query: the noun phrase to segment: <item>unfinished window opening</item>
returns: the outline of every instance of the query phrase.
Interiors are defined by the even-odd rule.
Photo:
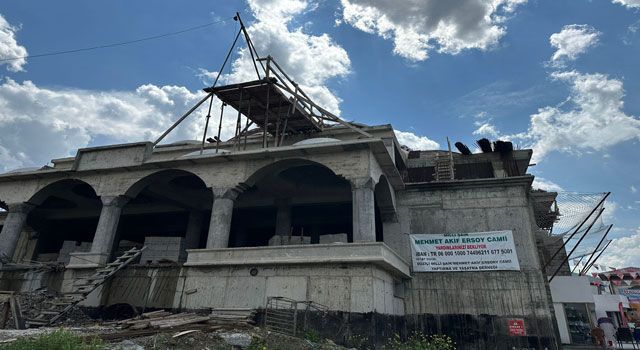
[[[114,256],[119,255],[134,246],[147,246],[141,258],[142,263],[171,262],[182,262],[186,260],[186,249],[204,248],[206,241],[206,234],[211,211],[212,195],[211,191],[198,176],[189,172],[180,170],[164,170],[145,177],[132,186],[127,192],[127,196],[131,198],[123,208],[118,227]]]
[[[17,261],[22,260],[53,261],[68,263],[70,258],[70,253],[77,252],[88,252],[95,233],[102,206],[102,202],[90,185],[80,180],[63,180],[53,183],[43,188],[28,201],[36,207],[29,214],[27,218],[27,224],[22,233],[14,257]]]
[[[235,204],[231,228],[230,247],[270,246],[327,243],[346,243],[352,241],[352,225],[351,190],[349,182],[333,173],[330,169],[317,163],[299,160],[290,160],[275,163],[258,171],[247,183],[251,187],[239,196]]]

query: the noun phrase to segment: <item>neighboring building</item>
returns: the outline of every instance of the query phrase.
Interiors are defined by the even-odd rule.
[[[624,295],[613,293],[609,285],[598,279],[587,276],[557,276],[550,282],[553,303],[560,339],[563,344],[583,345],[594,343],[590,334],[591,329],[597,324],[597,320],[606,316],[612,320],[616,328],[626,325],[627,311],[631,305]]]
[[[595,273],[591,274],[594,276],[605,282],[603,283],[609,291],[613,294],[619,295],[627,299],[629,304],[630,309],[626,312],[629,322],[640,323],[640,268],[634,267],[627,267],[620,269],[615,269],[610,271]]]
[[[155,308],[200,309],[216,307],[239,308],[263,308],[269,295],[317,302],[349,318],[350,328],[377,339],[412,330],[452,334],[461,349],[557,348],[550,293],[540,251],[544,217],[551,212],[547,195],[532,195],[533,176],[527,174],[532,150],[507,150],[466,155],[444,151],[406,151],[401,148],[390,125],[352,127],[334,125],[290,135],[276,142],[278,131],[206,146],[202,153],[198,141],[158,145],[146,142],[79,149],[75,157],[52,160],[53,167],[0,174],[0,200],[8,211],[0,214],[0,250],[14,261],[60,261],[66,263],[64,271],[27,274],[17,271],[3,271],[0,289],[24,291],[44,287],[59,291],[68,290],[70,283],[110,261],[120,251],[132,245],[149,247],[138,265],[125,269],[87,303],[88,307],[124,303]],[[430,266],[418,265],[411,246],[431,241],[418,234],[440,240],[443,234],[472,234],[448,237],[477,238],[479,243],[439,245],[434,248],[444,254],[427,256]],[[463,254],[466,272],[448,259]]]

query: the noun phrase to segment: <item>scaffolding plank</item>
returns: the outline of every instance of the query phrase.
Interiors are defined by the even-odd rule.
[[[264,79],[242,83],[203,89],[207,92],[212,92],[222,101],[243,114],[261,128],[266,129],[269,134],[275,135],[278,127],[282,130],[286,118],[287,133],[305,133],[321,131],[323,127],[309,113],[305,112],[297,102],[299,108],[293,108],[294,99],[286,96],[275,84],[275,78],[264,78]]]

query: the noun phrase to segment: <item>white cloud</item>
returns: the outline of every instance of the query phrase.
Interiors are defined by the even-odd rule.
[[[637,191],[637,188],[633,185],[630,186],[631,193],[637,193],[638,189]]]
[[[538,176],[537,175],[534,179],[532,186],[535,189],[540,189],[545,191],[556,192],[560,192],[565,190],[559,185],[553,182]]]
[[[592,47],[597,44],[601,33],[591,26],[585,25],[572,24],[564,26],[560,32],[552,34],[550,37],[550,45],[556,49],[551,58],[551,64],[555,66],[563,66],[566,61],[572,61]]]
[[[419,136],[415,134],[410,132],[406,132],[395,130],[395,133],[399,143],[413,150],[436,150],[440,147],[438,143],[424,136]]]
[[[625,6],[629,8],[640,8],[640,0],[613,0],[613,3],[619,4]]]
[[[499,133],[495,126],[492,124],[488,122],[484,123],[480,122],[476,124],[478,127],[477,129],[473,131],[473,135],[476,135],[485,137],[494,138],[494,139],[499,137]]]
[[[635,233],[625,237],[614,239],[600,258],[596,264],[601,265],[605,265],[609,267],[621,268],[626,267],[640,266],[640,228],[638,228]]]
[[[601,216],[602,217],[602,221],[606,224],[610,222],[615,221],[616,215],[618,211],[619,206],[616,202],[609,199],[607,199],[604,204],[603,206],[605,209]]]
[[[394,53],[413,61],[426,60],[432,50],[443,53],[456,54],[465,49],[477,49],[486,50],[497,44],[506,31],[504,24],[508,15],[514,12],[517,6],[526,2],[526,0],[469,0],[451,1],[429,0],[412,0],[401,2],[382,0],[341,0],[343,8],[343,21],[367,33],[376,34],[385,39],[392,39],[394,43]]]
[[[624,90],[622,81],[610,78],[603,74],[585,74],[574,71],[552,73],[552,78],[570,85],[570,96],[566,102],[558,106],[549,106],[541,108],[530,117],[530,125],[527,132],[511,136],[511,138],[523,140],[526,147],[534,148],[533,161],[537,162],[550,152],[557,151],[579,154],[585,151],[602,151],[609,147],[625,141],[640,139],[640,120],[633,116],[626,114],[623,110],[623,104]]]
[[[0,133],[2,140],[0,147],[0,171],[27,166],[42,166],[52,158],[72,155],[77,148],[84,147],[93,142],[108,143],[153,140],[165,130],[183,113],[203,97],[203,93],[178,86],[158,86],[150,84],[141,85],[134,91],[111,91],[107,92],[76,89],[56,89],[39,86],[30,81],[18,82],[8,79],[0,84]],[[340,100],[326,85],[330,79],[344,77],[350,73],[350,61],[345,50],[334,42],[327,34],[316,36],[305,33],[303,28],[288,29],[294,16],[316,8],[301,0],[250,0],[249,4],[256,20],[247,27],[260,55],[272,55],[288,74],[299,83],[318,104],[338,115]],[[165,142],[186,139],[200,139],[202,134],[203,119],[207,107],[203,107],[172,132]],[[247,49],[241,49],[232,65],[231,75],[221,77],[227,83],[257,79]],[[222,139],[232,136],[235,129],[236,114],[227,109],[231,117],[224,119]],[[196,75],[204,81],[212,82],[215,73],[200,69]],[[216,115],[221,107],[216,98],[212,114]]]
[[[18,44],[16,39],[15,34],[19,28],[8,23],[4,17],[0,13],[0,59],[5,59],[23,57],[27,55],[27,51],[26,48]],[[23,67],[26,63],[26,59],[22,58],[19,59],[0,62],[0,64],[6,64],[8,70],[14,72],[23,71]]]
[[[203,97],[203,92],[192,92],[183,87],[169,86],[142,85],[134,91],[125,91],[104,92],[75,89],[60,90],[40,87],[29,81],[19,83],[8,78],[0,87],[0,133],[2,140],[0,147],[0,171],[29,166],[41,166],[47,163],[51,158],[72,155],[77,148],[87,146],[93,139],[100,138],[101,142],[115,143],[148,140],[154,140],[182,114]],[[203,116],[206,111],[201,108],[170,135],[167,140],[192,139],[201,137]],[[235,120],[228,119],[224,126],[224,137],[232,136]],[[216,110],[220,107],[216,102]]]
[[[296,81],[307,94],[319,105],[337,115],[340,113],[339,105],[341,100],[326,86],[330,79],[345,77],[351,72],[351,63],[346,50],[334,42],[328,34],[315,35],[307,34],[302,27],[290,29],[291,23],[295,16],[314,9],[313,5],[301,0],[248,0],[249,5],[256,19],[247,29],[258,53],[263,56],[271,55],[289,76]],[[249,52],[244,48],[239,51],[239,58],[232,63],[233,71],[226,79],[230,83],[253,80],[257,78]]]

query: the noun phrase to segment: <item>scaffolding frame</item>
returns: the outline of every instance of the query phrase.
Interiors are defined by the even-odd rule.
[[[268,148],[272,138],[274,147],[281,146],[286,137],[293,134],[307,134],[320,132],[335,124],[340,124],[368,138],[373,137],[361,128],[340,118],[314,102],[309,96],[282,68],[270,55],[263,57],[259,55],[239,14],[238,12],[233,19],[239,22],[240,28],[212,86],[203,89],[207,94],[173,124],[153,143],[154,148],[174,129],[205,102],[209,100],[209,108],[206,117],[200,152],[202,154],[204,150],[214,96],[223,103],[218,126],[218,135],[214,140],[217,154],[221,143],[220,136],[225,106],[230,106],[238,111],[234,136],[226,142],[233,141],[233,149],[239,149],[244,138],[244,149],[246,149],[248,136],[262,133],[262,148]],[[216,85],[241,34],[243,34],[258,80],[216,87]],[[243,114],[247,120],[243,129],[242,124]],[[250,129],[253,125],[257,128]]]

